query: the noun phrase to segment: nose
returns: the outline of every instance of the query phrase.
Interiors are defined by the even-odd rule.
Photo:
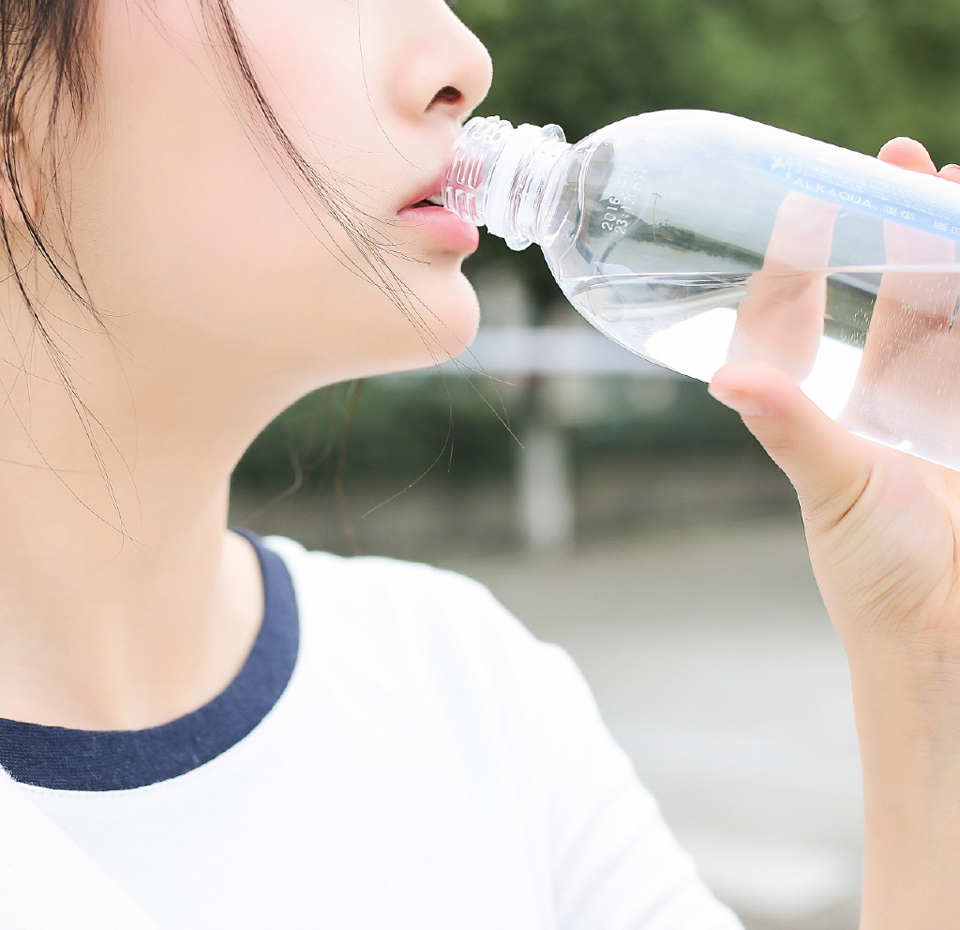
[[[435,15],[430,17],[429,24],[420,19],[416,40],[417,51],[408,73],[404,104],[411,117],[422,118],[424,114],[456,119],[460,123],[485,97],[492,81],[492,63],[485,46],[455,15],[443,0],[435,0],[438,6]]]

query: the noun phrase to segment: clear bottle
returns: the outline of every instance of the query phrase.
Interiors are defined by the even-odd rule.
[[[537,242],[564,294],[591,324],[630,351],[682,373],[706,381],[728,360],[760,359],[785,369],[826,413],[857,433],[960,471],[960,325],[954,329],[960,292],[960,186],[738,117],[706,111],[664,111],[627,118],[570,146],[559,127],[514,126],[496,117],[473,119],[465,126],[443,181],[445,207],[502,237],[516,250]]]

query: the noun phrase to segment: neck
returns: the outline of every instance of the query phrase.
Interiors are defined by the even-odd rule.
[[[222,690],[240,668],[257,633],[262,615],[262,592],[256,555],[245,540],[226,531],[229,475],[235,460],[265,421],[227,415],[222,403],[198,386],[181,380],[175,389],[139,371],[132,377],[109,338],[88,332],[77,336],[73,384],[98,386],[81,394],[82,406],[43,353],[35,353],[29,374],[8,365],[0,374],[7,402],[0,410],[0,512],[5,530],[0,536],[0,716],[37,723],[85,729],[134,729],[161,724],[199,707]]]

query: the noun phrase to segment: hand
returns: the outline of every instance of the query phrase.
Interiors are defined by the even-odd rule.
[[[847,651],[851,667],[863,765],[867,822],[863,928],[944,930],[960,926],[960,682],[960,474],[856,437],[826,416],[801,392],[792,376],[773,364],[753,360],[730,363],[716,374],[709,389],[716,398],[741,413],[746,424],[793,483],[798,492],[813,568],[827,607]],[[922,374],[930,372],[930,362],[891,351],[905,306],[914,304],[919,282],[902,273],[888,275],[878,302],[862,369],[880,386],[901,380],[896,369],[908,363]],[[956,292],[940,306],[934,300],[921,315],[928,330],[946,341],[930,350],[934,359],[959,359],[948,327]],[[938,174],[922,145],[900,138],[883,147],[881,159],[928,174]],[[909,252],[912,232],[901,242],[887,235],[888,250]],[[951,165],[938,172],[947,181],[960,181],[960,168]],[[960,364],[950,371],[954,397],[960,395]]]
[[[727,365],[716,374],[709,389],[715,397],[743,414],[745,423],[797,487],[815,573],[841,638],[852,649],[866,637],[882,635],[906,643],[911,638],[927,642],[933,630],[955,642],[960,663],[960,552],[954,552],[953,539],[960,539],[960,475],[858,438],[828,418],[800,392],[787,366],[759,363],[752,352],[751,360]],[[911,275],[899,273],[885,274],[861,367],[876,385],[891,382],[890,333],[902,327]],[[880,158],[931,175],[937,172],[922,145],[902,138],[884,146]],[[814,319],[819,333],[824,289],[800,276],[790,297],[802,320]],[[956,339],[951,336],[947,349],[929,341],[915,346],[909,363],[922,375],[929,374],[931,360],[953,352]],[[805,338],[791,340],[798,375],[812,362]],[[887,246],[902,255],[922,233],[906,230],[900,241]],[[825,204],[814,225],[829,236],[834,210]],[[803,249],[823,252],[824,236],[810,235]],[[960,168],[950,166],[939,173],[947,180],[960,181]],[[938,331],[942,314],[939,306],[927,328]],[[742,304],[759,316],[757,297]],[[954,393],[960,396],[960,369],[958,365]],[[951,283],[950,310],[956,298],[956,286]],[[775,301],[781,306],[786,302],[782,292]],[[791,256],[792,267],[804,267]]]

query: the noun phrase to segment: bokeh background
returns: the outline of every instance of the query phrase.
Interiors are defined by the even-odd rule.
[[[561,298],[536,249],[514,254],[491,236],[465,267],[480,295],[483,323],[474,356],[455,366],[334,387],[306,398],[266,429],[237,468],[233,494],[233,522],[338,552],[392,555],[450,566],[481,579],[538,635],[568,648],[591,682],[606,719],[717,893],[737,909],[749,930],[856,930],[860,845],[859,775],[845,664],[811,577],[792,491],[733,415],[709,399],[703,385],[648,368],[594,334]],[[732,112],[871,154],[894,135],[924,140],[938,164],[960,159],[960,3],[948,0],[460,0],[455,10],[489,47],[495,64],[495,86],[479,112],[521,122],[561,124],[571,141],[629,114],[665,108],[703,108]]]

